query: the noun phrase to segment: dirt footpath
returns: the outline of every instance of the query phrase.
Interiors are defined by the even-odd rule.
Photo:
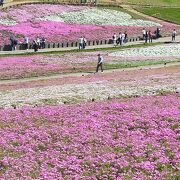
[[[55,85],[76,84],[81,84],[90,82],[107,81],[114,81],[118,80],[127,81],[144,77],[144,78],[148,78],[148,76],[152,76],[152,75],[156,76],[163,75],[173,74],[177,76],[177,78],[180,78],[178,73],[180,72],[180,63],[173,63],[173,64],[151,66],[148,66],[135,68],[119,69],[111,70],[107,70],[102,73],[101,72],[94,74],[93,72],[89,73],[78,73],[72,74],[58,75],[46,77],[38,77],[34,78],[26,79],[8,80],[0,81],[0,91],[8,90],[12,90],[24,88],[44,87],[49,86]]]

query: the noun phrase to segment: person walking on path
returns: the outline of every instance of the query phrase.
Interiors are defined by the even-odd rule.
[[[10,38],[11,44],[11,50],[14,51],[16,50],[16,47],[17,43],[18,43],[16,38],[14,38],[16,37],[12,35]]]
[[[172,41],[175,41],[176,36],[176,32],[175,28],[172,32]]]
[[[98,55],[98,61],[96,69],[96,74],[98,71],[100,66],[101,69],[101,72],[103,72],[103,61],[104,61],[103,57],[99,54]]]
[[[42,37],[41,46],[43,50],[45,48],[45,44],[46,40],[44,37]]]
[[[83,49],[85,49],[87,42],[86,38],[84,36],[83,38]]]
[[[142,33],[143,37],[143,40],[145,40],[146,31],[143,27]]]
[[[127,43],[128,41],[128,35],[126,30],[125,32],[124,35],[125,33],[124,43]]]
[[[160,30],[161,32],[160,28],[157,27],[156,34],[156,39],[157,39],[161,37]]]
[[[38,50],[38,44],[36,40],[33,41],[33,46],[34,52],[37,52]]]
[[[122,33],[121,32],[119,33],[118,44],[122,45]]]
[[[28,37],[24,37],[24,44],[25,50],[28,50],[29,44],[29,38]]]
[[[42,48],[41,47],[41,41],[39,37],[37,37],[36,42],[38,46],[38,49]]]
[[[83,37],[80,37],[79,40],[79,50],[82,49],[83,49]]]
[[[152,43],[152,34],[150,30],[149,30],[148,34],[149,38],[149,43]]]
[[[123,32],[121,35],[121,44],[123,45],[125,41],[125,34]]]
[[[147,43],[148,39],[148,31],[146,31],[145,38],[145,43]]]
[[[117,37],[115,33],[114,32],[113,38],[113,40],[114,48],[117,44]]]

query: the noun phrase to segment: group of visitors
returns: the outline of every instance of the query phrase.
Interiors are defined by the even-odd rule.
[[[46,40],[43,36],[42,38],[37,37],[37,39],[33,40],[32,47],[36,53],[37,50],[38,52],[38,49],[44,49],[45,47]],[[11,35],[13,36],[10,36],[10,41],[11,49],[12,51],[16,50],[16,45],[17,47],[18,42],[15,36]],[[24,47],[23,49],[28,50],[30,45],[30,42],[28,37],[26,36],[24,36],[24,39],[22,45],[23,43]]]
[[[86,1],[88,0],[81,0],[80,3],[82,4],[86,4],[87,2],[90,6],[95,5],[96,5],[96,0],[89,0],[89,2]]]
[[[147,43],[149,39],[149,43],[153,43],[152,42],[153,39],[157,39],[161,37],[161,33],[159,32],[161,32],[160,28],[156,27],[158,28],[154,31],[154,33],[151,32],[151,30],[146,30],[144,27],[142,31],[143,39],[144,41],[145,39],[145,43]]]
[[[117,46],[118,44],[121,45],[124,43],[126,43],[128,40],[128,36],[126,31],[123,33],[120,32],[118,36],[117,37],[116,33],[114,33],[113,38],[112,36],[114,46]]]
[[[79,38],[79,49],[85,49],[87,42],[86,38],[82,36]]]
[[[46,40],[43,36],[42,38],[37,37],[37,39],[33,40],[33,46],[34,52],[37,52],[39,48],[40,49],[44,49],[45,47]]]
[[[142,31],[143,40],[144,40],[146,44],[147,42],[152,43],[152,41],[154,38],[158,38],[161,37],[160,30],[158,27],[154,33],[152,33],[151,30],[149,30],[147,31],[144,27]],[[123,33],[120,32],[117,36],[115,32],[112,38],[114,47],[116,47],[118,44],[121,45],[124,43],[126,43],[128,40],[128,35],[126,31]],[[43,36],[42,38],[38,37],[34,40],[33,39],[32,48],[33,48],[35,52],[39,50],[37,49],[44,49],[46,44],[46,40]],[[12,51],[16,50],[16,46],[18,43],[18,42],[15,36],[11,35],[10,37],[10,41],[11,49]],[[85,49],[86,45],[87,45],[87,41],[85,37],[81,36],[78,41],[79,43],[79,49]],[[29,48],[29,38],[25,36],[24,35],[24,40],[23,45],[24,43],[24,49],[28,50]],[[177,30],[173,29],[171,34],[172,38],[172,41],[175,41],[176,37],[176,31]]]
[[[142,31],[143,37],[143,41],[144,39],[146,44],[147,43],[149,39],[149,43],[152,43],[153,36],[154,36],[150,30],[148,31],[144,29]]]

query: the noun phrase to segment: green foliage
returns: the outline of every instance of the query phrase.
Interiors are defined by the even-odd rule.
[[[150,7],[152,8],[137,8],[137,10],[145,14],[156,17],[160,19],[161,19],[175,23],[180,24],[180,8],[163,8],[157,7],[159,8],[154,8]]]
[[[137,4],[144,5],[159,6],[180,6],[180,1],[178,0],[123,0],[120,2],[127,3]]]

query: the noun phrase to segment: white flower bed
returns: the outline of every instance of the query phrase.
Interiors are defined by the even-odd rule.
[[[143,77],[138,80],[126,81],[114,82],[116,83],[105,81],[93,82],[82,84],[74,84],[56,85],[47,87],[33,88],[22,89],[2,92],[0,92],[0,107],[10,107],[13,105],[21,106],[26,105],[36,105],[34,104],[43,105],[45,100],[52,99],[58,104],[62,104],[65,100],[67,102],[72,100],[83,101],[91,101],[92,98],[103,100],[109,97],[129,96],[134,95],[149,95],[156,94],[159,90],[164,91],[180,91],[180,84],[178,84],[179,79],[178,78],[180,74],[171,74],[169,75],[163,76],[163,79],[158,77],[158,78],[152,76],[147,79]]]
[[[13,20],[9,19],[0,19],[0,24],[9,26],[13,26],[17,24],[17,22]]]
[[[160,45],[149,47],[144,48],[140,48],[126,49],[115,52],[109,53],[109,56],[114,56],[126,59],[131,59],[129,58],[136,59],[166,59],[174,57],[175,58],[180,58],[180,44],[170,44],[168,45]]]
[[[107,9],[89,8],[84,10],[76,12],[66,12],[64,13],[51,15],[42,17],[41,20],[54,21],[70,23],[83,24],[100,25],[104,25],[123,26],[162,26],[159,24],[151,21],[147,21],[138,19],[139,20],[132,19],[132,18],[129,14],[122,12],[114,10]]]

